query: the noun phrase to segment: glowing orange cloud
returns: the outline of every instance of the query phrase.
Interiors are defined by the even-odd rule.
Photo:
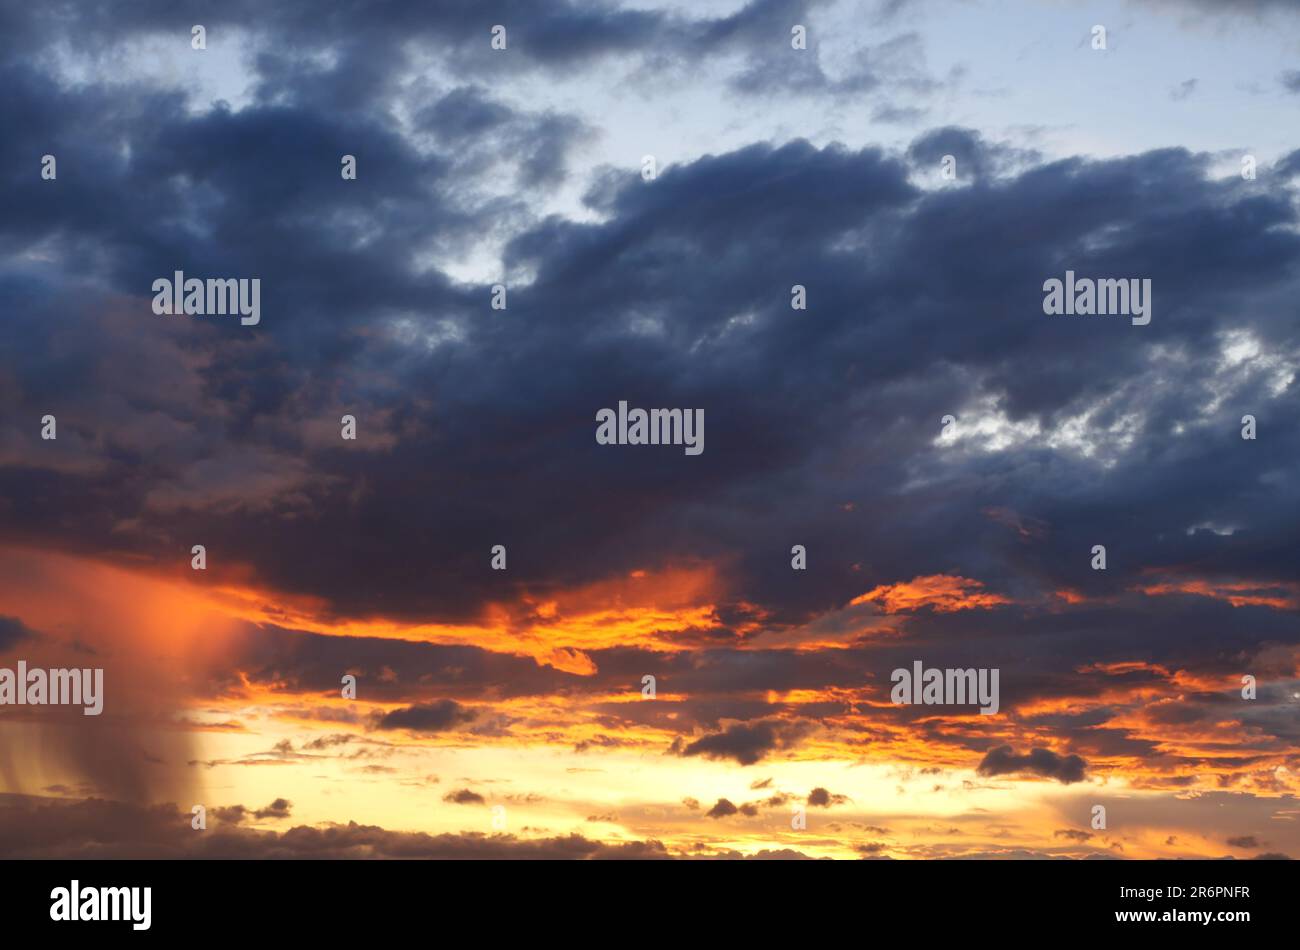
[[[1300,609],[1300,585],[1292,583],[1256,583],[1248,581],[1215,582],[1203,579],[1180,579],[1178,580],[1137,586],[1133,589],[1150,596],[1157,596],[1177,594],[1191,594],[1225,601],[1235,607],[1246,606],[1264,606],[1284,610]]]
[[[978,580],[943,574],[916,577],[908,582],[880,586],[855,598],[850,602],[851,606],[872,602],[879,604],[888,613],[916,610],[927,606],[942,613],[973,609],[987,609],[1012,602],[1001,595],[985,592],[983,583]]]
[[[691,642],[680,638],[691,631],[716,630],[725,626],[717,613],[723,587],[712,565],[694,565],[641,571],[565,590],[521,594],[517,599],[487,604],[478,618],[463,623],[413,622],[381,618],[342,618],[332,615],[325,600],[262,589],[237,580],[203,590],[200,595],[227,615],[255,623],[266,623],[325,635],[395,639],[444,644],[472,645],[500,652],[531,656],[540,663],[583,676],[596,673],[596,666],[584,651],[637,643],[665,650],[691,649]],[[725,624],[740,637],[760,628],[763,612],[741,603],[742,621]],[[185,578],[191,591],[197,585]]]

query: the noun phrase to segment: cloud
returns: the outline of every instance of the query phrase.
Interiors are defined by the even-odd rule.
[[[773,721],[761,721],[750,724],[738,724],[730,726],[718,733],[706,736],[684,745],[675,744],[675,751],[682,756],[702,756],[714,759],[732,759],[742,765],[752,765],[762,760],[773,751],[791,747],[806,731],[806,727]]]
[[[940,170],[944,159],[950,155],[953,160],[952,171],[957,181],[982,181],[1010,173],[1018,167],[1035,163],[1039,156],[1031,150],[1017,148],[1003,143],[988,142],[977,130],[954,126],[946,126],[923,131],[908,146],[906,156],[913,165],[936,172]]]
[[[1081,831],[1073,829],[1058,829],[1053,833],[1054,837],[1063,838],[1080,843],[1088,841],[1093,837],[1091,833]]]
[[[1262,352],[1292,353],[1297,342],[1264,302],[1288,286],[1294,210],[1281,182],[1261,180],[1249,196],[1208,177],[1208,158],[1173,149],[1105,161],[1074,159],[1003,172],[989,188],[923,192],[908,182],[908,163],[877,149],[760,144],[668,168],[649,189],[617,177],[598,178],[587,194],[598,223],[548,218],[521,229],[507,245],[508,266],[536,274],[509,312],[530,329],[518,352],[501,350],[493,326],[471,318],[484,291],[399,267],[399,246],[457,240],[466,224],[459,197],[410,184],[438,174],[440,157],[419,154],[389,129],[373,140],[377,195],[347,201],[338,214],[369,221],[376,203],[403,209],[362,252],[307,225],[274,239],[300,249],[292,259],[247,242],[235,253],[220,235],[243,232],[254,207],[282,221],[307,220],[307,206],[336,206],[332,181],[311,179],[294,190],[278,178],[288,158],[261,145],[265,129],[293,121],[304,155],[347,139],[336,118],[303,106],[289,114],[257,107],[230,114],[155,113],[163,180],[187,173],[227,199],[191,253],[235,270],[270,259],[265,285],[305,286],[307,298],[275,302],[279,330],[231,350],[211,328],[173,322],[139,344],[123,297],[112,320],[70,315],[86,332],[71,345],[124,400],[112,423],[186,495],[160,508],[156,486],[106,452],[92,474],[0,469],[9,496],[25,500],[0,515],[9,530],[63,546],[123,545],[150,559],[159,542],[93,526],[149,523],[173,545],[197,531],[226,553],[213,572],[235,562],[276,593],[320,598],[331,615],[472,622],[503,595],[536,599],[675,558],[731,560],[718,611],[744,602],[785,623],[874,591],[881,599],[905,578],[978,578],[985,588],[949,591],[985,603],[1009,582],[1067,586],[1093,458],[1130,444],[1109,433],[1125,419],[1165,448],[1158,464],[1108,456],[1127,497],[1097,513],[1100,529],[1121,529],[1110,512],[1145,499],[1187,465],[1199,465],[1206,480],[1137,510],[1132,563],[1151,564],[1181,551],[1155,539],[1208,519],[1224,504],[1261,527],[1253,534],[1192,540],[1193,554],[1241,562],[1283,540],[1262,514],[1264,502],[1240,491],[1243,460],[1165,434],[1215,377],[1227,300],[1236,301]],[[1167,394],[1139,401],[1130,381],[1153,371],[1146,348],[1113,349],[1095,325],[1042,321],[1039,287],[1079,247],[1079,271],[1116,263],[1154,274],[1186,340],[1186,361],[1159,367],[1171,379]],[[727,422],[690,483],[663,455],[630,458],[573,441],[616,382],[614,354],[637,352],[635,388],[669,404],[702,405]],[[84,206],[134,192],[144,210],[113,216],[112,245],[135,249],[94,276],[125,296],[174,264],[134,220],[160,217],[177,196],[159,190],[154,175],[125,168]],[[383,458],[316,447],[297,436],[335,398],[287,356],[290,346],[324,357],[361,398],[363,432],[376,411],[390,419]],[[876,460],[860,477],[819,479],[772,523],[746,518],[731,489],[742,482],[769,499],[790,479],[804,481],[842,440],[869,439]],[[38,365],[52,358],[49,313],[68,311],[53,287],[22,278],[31,323],[8,330]],[[780,315],[790,289],[763,276],[775,254],[811,275],[822,320],[810,335]],[[934,281],[917,262],[930,241],[950,260],[983,261],[993,235],[1026,228],[1042,235],[953,281]],[[456,499],[422,496],[396,474],[418,467],[451,478],[448,449],[473,444],[487,454],[464,461],[478,475]],[[801,582],[752,554],[795,530],[806,531],[811,551],[844,551]],[[999,544],[978,512],[1000,506],[1057,530],[1014,551]],[[127,347],[143,345],[181,377],[169,402],[129,381]],[[510,529],[516,554],[563,548],[563,558],[514,557],[507,590],[481,566],[480,537]],[[795,367],[787,394],[769,394],[761,384],[792,350],[850,377],[847,400],[824,378]],[[69,208],[42,218],[33,208],[11,226],[104,237],[105,223]],[[906,530],[868,523],[857,510],[830,520],[817,513],[853,496],[891,498]],[[1015,476],[997,492],[985,467],[999,458],[1015,473],[1044,451],[1057,475],[1045,488]],[[961,142],[973,168],[999,167],[994,148],[952,129],[948,140],[914,142],[917,159]],[[953,408],[975,440],[934,456],[928,420]],[[505,482],[502,473],[538,463],[566,473],[552,495]],[[312,316],[328,300],[349,312],[341,350],[329,348]],[[417,547],[448,569],[414,586],[392,553]],[[857,400],[880,400],[898,426],[867,432],[844,407]],[[952,322],[970,306],[1024,316],[973,335]],[[553,393],[526,371],[526,360],[564,368],[585,384]],[[374,576],[356,584],[351,554],[331,541],[341,529],[359,537]],[[241,170],[205,163],[217,141],[247,142]],[[694,505],[709,502],[718,528],[708,539],[684,531]],[[234,394],[220,426],[197,423],[209,391]],[[20,367],[24,411],[38,411],[49,383]],[[918,507],[907,504],[919,472],[953,490]],[[64,105],[19,84],[19,98],[55,121]],[[627,287],[636,287],[642,316],[596,321],[592,315],[617,312]],[[843,249],[875,232],[881,251],[868,268]],[[75,377],[61,382],[66,399],[93,411],[94,393]],[[268,513],[280,529],[274,552],[249,540]],[[1248,275],[1224,264],[1224,247],[1253,246]],[[721,297],[750,317],[730,324],[702,301]],[[888,302],[863,321],[847,318],[861,300]],[[367,523],[387,525],[385,546],[352,529]],[[709,357],[713,375],[668,370]],[[940,574],[926,551],[950,550],[951,568]],[[952,327],[930,341],[916,347],[915,329]],[[850,570],[872,548],[881,552],[866,573]],[[595,490],[577,491],[583,471],[600,473]],[[672,281],[633,262],[661,259]],[[267,192],[248,193],[266,165]],[[514,434],[564,432],[563,442]],[[444,316],[410,312],[423,299]],[[87,508],[97,498],[113,498],[110,512]],[[567,512],[562,534],[545,512]],[[755,432],[765,432],[761,458],[751,450]],[[1209,431],[1227,418],[1192,420]]]
[[[269,818],[282,819],[289,817],[292,805],[292,803],[283,798],[277,798],[267,806],[254,812],[253,816],[258,819],[265,819]]]
[[[440,732],[472,722],[476,717],[476,713],[451,700],[439,700],[431,703],[392,710],[379,716],[375,721],[374,728],[384,730],[405,729],[417,732]]]
[[[738,813],[739,809],[731,802],[725,798],[719,798],[713,807],[706,813],[706,817],[716,819],[733,815]]]
[[[887,614],[929,607],[939,612],[976,609],[987,609],[1009,603],[1008,598],[981,590],[984,586],[980,581],[945,575],[935,575],[926,577],[917,577],[909,582],[879,586],[853,599],[850,605],[877,602]]]
[[[480,794],[468,789],[458,789],[449,792],[443,796],[443,801],[455,804],[486,804],[485,798]]]
[[[256,809],[249,809],[241,804],[214,808],[212,812],[217,819],[224,824],[237,825],[251,817],[258,820],[289,818],[292,803],[283,798],[278,798],[264,808]]]
[[[984,756],[977,769],[978,774],[990,777],[1011,774],[1028,774],[1054,779],[1064,784],[1083,781],[1086,762],[1078,755],[1061,756],[1046,748],[1035,748],[1025,755],[1017,755],[1010,746],[1004,745],[991,750]]]
[[[808,795],[807,802],[808,806],[828,808],[834,805],[843,804],[850,800],[846,795],[831,793],[825,788],[818,787],[813,789]]]
[[[181,813],[174,804],[145,807],[94,799],[70,803],[0,795],[0,855],[6,858],[131,859],[187,858],[304,859],[428,858],[498,860],[516,858],[574,860],[623,858],[648,859],[670,857],[664,845],[655,839],[607,845],[576,834],[529,840],[506,834],[486,835],[469,833],[432,835],[418,832],[401,832],[353,822],[315,826],[299,825],[277,833],[222,825],[200,833],[191,830],[189,812]]]
[[[198,71],[177,82],[138,44],[188,40],[161,4],[0,12],[0,176],[8,199],[0,223],[0,350],[22,355],[0,366],[0,529],[5,539],[0,647],[76,662],[79,645],[106,659],[117,721],[65,730],[53,711],[29,709],[0,756],[4,780],[21,789],[37,753],[63,771],[57,784],[146,803],[162,778],[258,764],[289,770],[452,732],[479,747],[545,741],[594,759],[662,750],[746,766],[787,753],[883,763],[923,752],[946,766],[981,754],[980,773],[1082,781],[1086,762],[1147,792],[1217,785],[1243,795],[1294,792],[1294,698],[1298,548],[1295,483],[1297,387],[1298,150],[1249,183],[1222,173],[1222,156],[1176,147],[1102,157],[1037,154],[1032,133],[941,126],[867,147],[837,144],[834,114],[813,112],[806,135],[744,133],[745,109],[836,100],[880,121],[922,123],[961,82],[928,69],[923,36],[885,31],[856,46],[831,43],[825,5],[756,0],[716,15],[604,5],[504,3],[511,55],[492,55],[483,20],[465,4],[390,3],[378,19],[358,6],[323,19],[307,4],[232,2],[211,11],[210,32],[236,58],[238,85],[214,94]],[[630,166],[574,173],[609,143],[568,91],[706,78],[740,110],[703,154],[680,149],[649,184]],[[946,667],[1003,669],[1000,747],[971,722],[881,703],[883,678],[921,651]],[[175,270],[262,277],[264,322],[258,329],[150,313],[150,281]],[[710,423],[702,457],[595,445],[592,413],[627,397],[633,404],[702,407]],[[1065,271],[1153,279],[1153,325],[1043,317],[1042,282]],[[196,711],[239,705],[327,733],[249,755],[190,750],[214,724]],[[131,667],[128,601],[167,618],[157,642],[196,656],[190,670]],[[76,599],[80,574],[94,591],[152,578],[114,602]],[[1234,697],[1240,669],[1270,671],[1254,705]],[[210,571],[191,577],[184,555],[197,537],[210,548]],[[1265,437],[1249,448],[1236,437],[1243,411],[1258,413]],[[814,14],[808,51],[788,50],[790,23]],[[58,185],[34,176],[31,156],[59,154]],[[337,703],[341,673],[358,675],[363,704]],[[1285,5],[1180,3],[1168,8],[1246,12]],[[660,678],[658,700],[628,703],[647,671]],[[1088,571],[1084,554],[1104,538],[1110,569]],[[510,571],[489,570],[485,549],[508,543]],[[785,554],[796,541],[809,549],[810,570],[793,572]],[[56,412],[59,440],[41,441],[32,421]],[[361,177],[344,184],[335,159],[357,152]],[[486,308],[495,280],[509,284],[509,310]],[[357,444],[338,440],[341,413],[358,416]],[[808,289],[809,313],[789,309],[795,282]],[[956,157],[956,183],[933,177],[945,155]],[[172,743],[136,725],[179,724]],[[107,583],[86,564],[127,565]],[[785,804],[780,792],[737,812]]]

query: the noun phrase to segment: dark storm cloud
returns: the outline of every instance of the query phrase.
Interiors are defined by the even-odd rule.
[[[489,11],[472,0],[397,0],[332,10],[326,17],[308,0],[292,0],[269,7],[254,0],[238,0],[215,7],[200,0],[180,4],[157,0],[108,2],[92,9],[57,0],[18,14],[0,15],[0,50],[17,57],[34,56],[56,42],[82,55],[103,55],[104,46],[144,36],[168,38],[188,52],[190,23],[205,25],[209,50],[247,41],[253,46],[255,92],[259,99],[330,104],[337,111],[356,114],[393,95],[401,76],[433,62],[457,76],[489,80],[504,75],[563,73],[612,63],[634,77],[649,69],[659,82],[667,69],[684,82],[702,61],[739,59],[740,70],[729,86],[740,94],[764,94],[776,90],[835,94],[862,93],[888,81],[907,86],[928,85],[913,65],[916,37],[906,34],[862,50],[847,76],[831,78],[820,67],[815,12],[826,0],[753,0],[721,18],[634,8],[614,2],[554,2],[540,5],[523,0],[498,0]],[[800,22],[811,32],[806,51],[790,49],[791,27]],[[504,51],[490,48],[492,26],[506,26],[509,47]]]
[[[325,17],[311,0],[292,0],[269,7],[252,0],[239,0],[214,6],[201,0],[116,0],[88,9],[77,3],[55,1],[0,21],[14,27],[14,50],[20,38],[30,44],[57,38],[86,45],[151,33],[175,33],[188,48],[190,24],[201,23],[207,28],[209,49],[223,41],[223,34],[247,30],[272,37],[294,38],[293,48],[336,47],[349,52],[385,53],[373,58],[392,70],[395,58],[407,55],[403,45],[446,57],[463,69],[485,70],[489,64],[502,65],[500,53],[489,48],[490,26],[504,23],[511,34],[510,49],[517,58],[554,67],[635,48],[660,35],[670,34],[676,21],[661,13],[619,9],[615,4],[558,2],[541,6],[522,0],[501,0],[489,13],[472,0],[383,0],[379,3],[335,10]],[[309,72],[311,63],[301,63],[298,69]]]
[[[1083,781],[1086,763],[1079,755],[1061,756],[1046,748],[1035,748],[1025,755],[1016,754],[1011,747],[1003,745],[991,750],[978,765],[978,774],[986,776],[995,776],[1013,774],[1031,774],[1054,779],[1064,784]]]
[[[1257,514],[1265,502],[1240,492],[1247,461],[1204,439],[1164,443],[1157,434],[1187,411],[1229,301],[1265,299],[1290,280],[1297,240],[1280,227],[1294,216],[1285,193],[1207,181],[1204,159],[1173,150],[1109,162],[1060,161],[987,186],[922,195],[906,182],[907,166],[876,151],[757,146],[665,171],[653,185],[607,177],[590,195],[605,224],[545,221],[512,242],[510,262],[538,273],[533,285],[514,289],[509,318],[485,318],[487,294],[408,267],[410,247],[454,238],[468,226],[431,156],[418,154],[385,129],[360,129],[374,173],[340,189],[333,158],[353,139],[322,113],[279,106],[190,116],[164,96],[133,162],[102,156],[111,182],[73,175],[73,188],[95,189],[50,219],[40,184],[25,186],[14,225],[112,239],[102,278],[139,298],[150,277],[180,265],[206,272],[266,270],[268,332],[248,337],[131,311],[94,324],[74,362],[52,366],[46,328],[59,301],[37,271],[5,272],[4,286],[20,306],[5,343],[32,351],[18,388],[28,412],[57,390],[67,424],[97,448],[98,471],[3,470],[11,494],[48,500],[5,513],[11,532],[50,538],[49,506],[83,516],[63,544],[98,545],[104,532],[142,549],[120,526],[144,524],[180,541],[202,532],[211,548],[252,564],[271,586],[329,596],[341,611],[467,617],[504,582],[487,569],[483,537],[509,543],[512,586],[564,586],[668,556],[735,557],[739,595],[796,615],[842,602],[869,584],[934,571],[934,549],[973,576],[1038,574],[1043,583],[1093,587],[1113,579],[1071,569],[1096,534],[1136,535],[1115,557],[1123,571],[1191,555],[1222,569],[1277,564],[1272,551],[1295,541]],[[936,418],[986,392],[1000,393],[1009,416],[1053,424],[1142,378],[1147,348],[1119,345],[1115,325],[1042,319],[1040,282],[1068,265],[1083,271],[1151,274],[1192,362],[1162,394],[1145,393],[1150,458],[1123,463],[1102,494],[1090,488],[1089,465],[1032,447],[942,461],[929,446]],[[715,435],[699,460],[600,449],[591,440],[593,410],[621,399],[705,407]],[[124,367],[98,364],[96,353],[125,351],[143,319],[149,346],[195,364],[179,403],[120,385]],[[309,441],[306,427],[333,425],[325,406],[356,408],[363,432],[387,436],[383,452],[345,451]],[[1054,528],[1039,544],[1012,547],[980,511],[1008,505]],[[1185,537],[1186,527],[1226,511],[1261,524],[1258,538]],[[382,225],[381,236],[357,254],[350,225],[335,236],[313,222],[313,208]],[[37,106],[49,89],[30,83],[9,100],[55,124],[75,96]],[[796,579],[782,556],[792,535],[810,544],[820,569]],[[1295,332],[1260,310],[1251,326],[1272,347],[1293,345]],[[992,473],[1012,461],[1053,466],[1052,479],[1021,483]],[[742,499],[774,496],[791,483],[803,487],[764,519],[749,518]],[[145,209],[92,217],[100,194],[135,194]],[[89,379],[124,395],[112,414],[91,407]],[[187,433],[179,443],[133,422],[147,413]],[[961,150],[975,170],[997,159],[970,135]],[[811,288],[807,318],[788,311],[790,284]],[[848,407],[870,399],[889,426],[868,425]],[[939,481],[901,496],[897,487],[927,467]],[[452,315],[457,333],[441,338],[435,308]],[[269,536],[255,529],[269,511],[286,529]],[[235,165],[211,157],[230,141],[239,144]],[[1278,432],[1271,451],[1291,453],[1296,438]],[[515,471],[552,473],[520,488]],[[922,139],[914,154],[928,161],[938,142]],[[1164,489],[1175,468],[1183,485],[1172,498]],[[1158,315],[1148,338],[1173,332]],[[1248,259],[1223,256],[1238,245],[1253,248]],[[1099,426],[1119,417],[1119,406],[1101,410]],[[405,476],[426,471],[432,493]],[[204,191],[172,184],[182,171]],[[859,578],[848,570],[856,558],[871,565]],[[387,332],[402,312],[406,338]],[[184,486],[159,492],[159,477]],[[440,565],[417,579],[417,563]]]
[[[1224,334],[1250,332],[1264,354],[1296,354],[1297,239],[1291,156],[1256,182],[1211,178],[1212,158],[1173,148],[1113,159],[1043,162],[958,128],[932,129],[902,153],[766,142],[667,168],[650,184],[631,170],[598,175],[586,193],[594,220],[532,219],[526,207],[556,181],[588,130],[571,117],[504,106],[484,91],[490,63],[481,15],[467,6],[391,5],[390,16],[321,18],[313,5],[190,7],[143,2],[113,11],[49,4],[0,35],[5,214],[0,220],[0,390],[7,412],[0,430],[0,530],[8,539],[176,565],[197,537],[209,547],[210,573],[322,599],[331,616],[475,621],[486,606],[667,563],[719,564],[726,627],[762,609],[775,630],[835,609],[872,587],[943,572],[979,579],[1008,598],[1033,600],[1065,587],[1106,602],[898,617],[909,641],[843,651],[734,651],[732,631],[684,633],[700,654],[592,651],[599,674],[588,679],[485,650],[258,631],[242,649],[241,672],[291,692],[336,691],[341,673],[356,668],[366,699],[407,703],[436,724],[441,703],[632,685],[650,668],[691,698],[676,721],[683,753],[754,762],[780,745],[768,702],[734,692],[879,684],[922,649],[946,666],[1004,666],[1004,710],[1047,696],[1100,695],[1108,681],[1078,667],[1130,659],[1138,636],[1150,661],[1209,674],[1231,672],[1270,645],[1295,644],[1294,612],[1194,596],[1132,593],[1155,577],[1299,582],[1296,470],[1298,387],[1222,368]],[[74,36],[118,37],[207,16],[213,42],[240,21],[311,47],[343,35],[335,68],[263,48],[251,106],[204,108],[130,79],[121,88],[53,83],[29,53],[78,22]],[[661,14],[563,5],[502,7],[522,69],[622,53],[653,35],[745,53],[795,7],[758,2],[695,33]],[[175,270],[262,277],[264,322],[256,331],[149,312],[149,283]],[[704,456],[594,445],[594,411],[619,401],[706,409],[709,438]],[[1069,268],[1083,274],[1153,278],[1153,324],[1043,316],[1041,282]],[[434,144],[418,148],[385,106],[399,34],[441,47],[476,38],[461,87],[429,87],[414,124]],[[478,235],[486,220],[514,235],[506,254],[510,309],[490,312],[487,286],[458,284],[428,262]],[[934,448],[943,414],[967,424],[989,398],[1011,423],[1038,423],[1040,436],[995,450]],[[945,154],[957,155],[960,186],[925,192],[911,182]],[[1081,751],[1147,756],[1151,744],[1100,732]],[[663,707],[609,703],[610,721],[669,722]],[[1096,446],[1050,446],[1083,415]],[[1266,437],[1247,445],[1236,434],[1243,411],[1258,413]],[[1192,694],[1187,709],[1213,719],[1245,714]],[[33,433],[43,411],[59,414],[60,440],[43,444]],[[1259,720],[1266,741],[1295,737],[1277,710]],[[345,446],[336,436],[340,411],[357,414],[361,439]],[[1104,719],[1053,720],[1077,743]],[[39,181],[37,159],[48,150],[60,157],[58,183]],[[359,181],[340,182],[338,156],[358,154]],[[488,569],[492,543],[509,546],[510,572]],[[807,544],[812,570],[791,572],[788,550]],[[1087,551],[1105,540],[1109,570],[1090,571]],[[496,174],[520,186],[513,199],[489,196]],[[789,309],[792,284],[808,287],[809,311]],[[212,674],[215,690],[239,686],[230,670]],[[917,710],[886,709],[876,715],[906,722]],[[1106,440],[1132,416],[1131,440]]]

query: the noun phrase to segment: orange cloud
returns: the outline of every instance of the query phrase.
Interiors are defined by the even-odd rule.
[[[586,676],[595,675],[598,671],[596,664],[587,654],[579,650],[568,648],[557,648],[539,660],[561,671]]]
[[[1235,607],[1246,606],[1265,606],[1282,610],[1300,609],[1300,585],[1292,583],[1258,583],[1247,581],[1234,581],[1216,582],[1199,578],[1177,580],[1138,586],[1132,589],[1150,596],[1158,596],[1178,594],[1190,594],[1226,601]]]
[[[343,618],[331,615],[324,600],[263,589],[237,580],[197,592],[225,614],[255,623],[266,623],[325,635],[385,638],[454,645],[472,645],[500,652],[531,656],[539,662],[569,672],[590,675],[597,671],[584,651],[633,644],[668,650],[690,649],[692,643],[683,636],[693,631],[733,630],[740,638],[762,626],[762,612],[743,604],[732,606],[740,612],[740,622],[724,623],[718,612],[723,596],[722,584],[711,564],[644,570],[574,588],[537,593],[525,592],[514,599],[487,604],[479,617],[464,623],[416,623],[379,617]],[[187,589],[198,591],[193,579],[185,578]]]
[[[887,614],[915,610],[928,606],[941,613],[972,609],[987,609],[1012,602],[1007,597],[983,591],[984,584],[977,580],[951,575],[938,574],[916,577],[907,582],[880,586],[855,598],[850,602],[851,606],[872,602],[879,604]]]

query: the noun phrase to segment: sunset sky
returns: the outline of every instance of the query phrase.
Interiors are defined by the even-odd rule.
[[[0,705],[0,857],[1300,857],[1300,8],[1290,2],[969,0],[683,2],[69,3],[0,4],[0,665],[105,669],[105,709]],[[1153,320],[1044,315],[1043,282],[1066,273],[1153,281]],[[192,277],[261,279],[261,320],[154,313],[152,283],[179,270]],[[596,413],[619,404],[704,410],[706,449],[596,443]],[[1000,670],[1000,709],[892,703],[892,670],[924,666]]]

